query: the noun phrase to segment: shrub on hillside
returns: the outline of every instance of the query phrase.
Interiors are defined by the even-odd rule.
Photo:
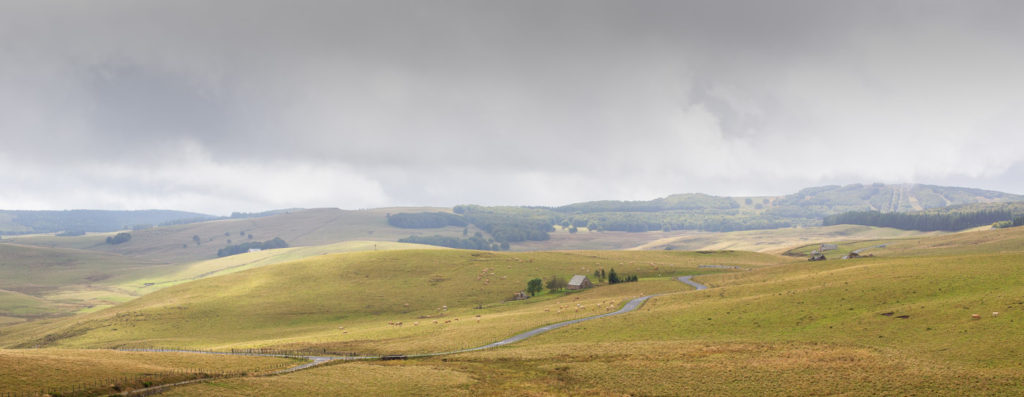
[[[106,243],[114,245],[123,243],[131,240],[131,234],[126,232],[121,232],[112,237],[106,237]]]
[[[217,251],[217,256],[222,257],[244,253],[248,252],[252,249],[258,249],[263,250],[268,249],[287,248],[288,244],[282,239],[276,236],[274,239],[262,242],[251,242],[235,245],[230,245]]]

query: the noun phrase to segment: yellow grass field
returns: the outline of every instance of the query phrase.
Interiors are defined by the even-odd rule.
[[[62,388],[100,380],[123,378],[127,376],[152,375],[185,370],[226,371],[254,371],[259,369],[294,364],[297,360],[281,358],[214,355],[187,353],[165,353],[129,352],[105,350],[57,349],[34,349],[8,350],[0,349],[0,391],[13,392],[31,392],[51,388]]]

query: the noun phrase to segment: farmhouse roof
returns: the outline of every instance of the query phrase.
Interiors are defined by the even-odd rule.
[[[568,283],[569,286],[581,286],[587,278],[585,275],[574,275],[570,280]]]

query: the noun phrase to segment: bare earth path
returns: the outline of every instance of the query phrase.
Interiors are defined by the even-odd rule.
[[[636,298],[626,303],[622,308],[613,312],[556,323],[541,327],[521,333],[500,341],[477,347],[453,351],[413,355],[391,356],[397,358],[431,357],[483,350],[515,343],[537,335],[567,326],[587,321],[626,313],[636,310],[646,301],[662,294],[656,294]],[[125,349],[132,351],[159,352],[176,352],[214,354],[303,358],[311,361],[296,366],[273,372],[272,374],[285,374],[309,368],[333,361],[340,360],[370,360],[388,358],[388,356],[307,356],[272,354],[225,352],[196,351],[168,349]],[[149,395],[156,391],[180,385],[204,381],[205,379],[195,380],[169,385],[156,386],[151,388],[132,391],[129,395],[139,393]],[[681,276],[676,279],[698,290],[707,290],[707,286],[693,281],[691,276]]]

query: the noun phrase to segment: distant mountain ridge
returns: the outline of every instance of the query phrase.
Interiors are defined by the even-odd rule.
[[[204,214],[189,212],[169,210],[138,210],[132,211],[84,210],[42,211],[18,210],[0,210],[0,234],[52,233],[63,232],[74,234],[89,232],[109,232],[141,226],[155,226],[171,222],[212,220],[217,217]]]
[[[574,203],[556,207],[515,206],[507,207],[457,206],[456,213],[461,208],[476,209],[478,219],[482,210],[499,217],[538,218],[548,224],[568,223],[580,227],[594,226],[604,230],[636,231],[693,229],[717,231],[769,228],[816,224],[826,216],[853,211],[908,212],[943,208],[963,205],[1024,202],[1024,196],[982,189],[916,184],[875,184],[830,185],[806,188],[790,195],[738,197],[717,196],[700,193],[675,194],[650,200],[632,201],[603,200]],[[140,226],[152,226],[267,216],[300,209],[290,209],[251,214],[237,213],[228,218],[190,212],[167,210],[122,211],[86,210],[44,211],[0,210],[0,234],[109,232]]]
[[[907,212],[967,204],[1024,201],[1024,196],[982,189],[916,184],[899,184],[889,185],[877,183],[869,185],[857,184],[841,186],[835,185],[807,188],[796,193],[779,198],[774,204],[779,207],[798,207],[804,211],[804,216],[811,214],[818,217],[846,211],[861,210],[871,210],[883,212]]]

